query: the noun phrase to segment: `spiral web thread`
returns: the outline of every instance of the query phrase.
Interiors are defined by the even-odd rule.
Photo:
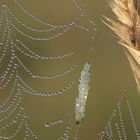
[[[59,25],[51,24],[46,21],[40,19],[35,16],[25,8],[20,0],[13,0],[23,13],[30,17],[33,21],[46,26],[45,29],[40,28],[40,29],[29,26],[22,21],[21,17],[19,18],[9,7],[7,3],[3,3],[0,13],[0,28],[2,36],[0,39],[0,63],[1,67],[6,61],[6,66],[5,70],[1,72],[0,77],[0,91],[2,94],[5,90],[10,89],[8,96],[3,103],[0,104],[0,140],[15,140],[21,132],[21,130],[24,130],[24,136],[23,140],[39,140],[39,136],[34,132],[29,123],[29,118],[25,110],[23,102],[23,92],[33,95],[38,96],[48,97],[53,96],[58,96],[65,93],[73,87],[75,83],[75,80],[63,87],[65,88],[55,91],[43,92],[37,89],[35,89],[24,80],[23,76],[21,76],[20,71],[21,69],[25,71],[31,79],[42,80],[51,80],[65,76],[68,74],[73,72],[79,66],[76,64],[65,70],[60,73],[54,73],[46,75],[42,75],[36,74],[30,70],[18,56],[19,52],[23,56],[31,59],[35,62],[40,61],[45,61],[50,60],[54,61],[65,60],[65,58],[70,58],[75,55],[74,51],[70,50],[62,54],[55,56],[43,56],[33,51],[28,45],[27,41],[25,43],[14,35],[14,32],[16,32],[23,36],[25,40],[26,39],[33,41],[45,41],[54,40],[65,35],[65,33],[75,27],[76,28],[82,30],[86,32],[90,32],[91,28],[90,28],[77,24],[77,21],[79,21],[80,17],[87,16],[80,6],[79,2],[77,0],[73,0],[73,2],[79,12],[80,16],[74,20],[68,23]],[[76,129],[74,138],[71,138],[70,133],[73,124],[70,114],[67,120],[59,119],[55,121],[44,124],[46,128],[54,127],[62,124],[66,126],[64,132],[63,136],[59,137],[58,140],[78,139],[78,126]],[[27,32],[23,31],[18,27],[17,27],[15,23],[19,24],[23,28],[25,28]],[[94,26],[94,22],[89,19],[89,23],[93,30]],[[38,36],[39,32],[43,34],[43,37]],[[30,33],[36,33],[36,36],[30,35]],[[12,133],[6,134],[12,129]],[[6,57],[10,56],[10,58]],[[93,37],[90,38],[93,39]]]
[[[133,109],[130,101],[126,96],[128,85],[128,83],[131,81],[129,80],[126,86],[126,87],[123,88],[122,95],[119,100],[117,104],[117,107],[114,109],[112,114],[106,124],[102,131],[98,134],[99,136],[99,140],[127,140],[132,139],[132,137],[136,140],[140,140],[140,132],[136,123],[135,112],[134,114],[134,109]]]

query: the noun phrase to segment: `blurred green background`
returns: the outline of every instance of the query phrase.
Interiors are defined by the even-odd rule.
[[[80,0],[81,7],[86,11],[87,15],[86,17],[79,20],[79,25],[86,25],[86,20],[90,19],[94,20],[97,31],[92,30],[88,33],[80,29],[75,28],[75,27],[70,30],[63,36],[55,40],[47,41],[33,41],[29,40],[17,33],[14,35],[30,46],[31,49],[40,54],[54,55],[61,54],[68,50],[72,50],[75,51],[75,55],[65,59],[62,61],[46,61],[48,62],[35,61],[19,55],[20,58],[24,64],[36,73],[42,74],[49,73],[60,72],[74,64],[78,64],[79,68],[62,78],[60,78],[53,80],[32,80],[25,72],[21,70],[20,73],[25,81],[30,84],[35,88],[45,91],[54,91],[63,87],[68,83],[74,80],[78,81],[82,69],[84,64],[87,60],[89,53],[89,47],[93,46],[95,50],[95,54],[92,61],[92,74],[86,112],[86,117],[82,123],[81,123],[79,136],[81,140],[98,140],[98,134],[103,128],[111,115],[113,110],[116,106],[118,99],[121,95],[121,92],[124,86],[130,77],[132,72],[122,47],[118,44],[115,36],[101,21],[104,15],[111,17],[113,16],[111,11],[108,5],[108,1],[102,0]],[[47,129],[43,125],[49,120],[55,120],[62,117],[63,118],[66,112],[74,108],[74,101],[78,93],[78,83],[70,90],[66,94],[54,97],[38,97],[24,93],[24,103],[26,111],[30,118],[30,123],[34,130],[39,135],[41,140],[53,140],[60,136],[64,130],[64,128],[59,126],[55,128]],[[22,2],[28,10],[29,9],[35,15],[40,18],[56,24],[62,24],[72,20],[79,16],[79,12],[74,5],[73,0],[22,0]],[[127,95],[131,102],[133,107],[138,128],[140,128],[140,112],[139,108],[140,104],[140,96],[138,95],[134,79],[133,78],[129,84]],[[23,13],[14,2],[13,0],[6,0],[8,5],[24,22],[33,27],[39,27],[28,17],[23,14]],[[134,136],[128,134],[130,140],[135,140]],[[89,39],[89,34],[96,38],[93,40]],[[5,0],[0,0],[0,6],[4,1]],[[1,102],[2,102],[5,97],[1,97]],[[16,25],[20,28],[22,26]],[[36,36],[38,35],[34,34],[32,35]]]

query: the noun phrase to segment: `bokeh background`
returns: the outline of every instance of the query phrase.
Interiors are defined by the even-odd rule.
[[[39,61],[35,62],[25,57],[19,55],[23,62],[33,71],[41,74],[59,72],[74,64],[78,64],[79,68],[67,75],[65,77],[47,81],[43,80],[32,80],[25,72],[21,70],[20,73],[26,82],[31,84],[35,88],[46,91],[56,90],[59,89],[68,83],[74,80],[78,81],[82,69],[84,64],[88,59],[89,51],[89,47],[92,46],[95,50],[92,58],[92,74],[86,112],[86,117],[80,127],[79,137],[83,140],[98,140],[98,133],[103,129],[113,110],[116,106],[119,97],[121,96],[122,90],[130,77],[132,77],[132,72],[122,47],[118,45],[116,36],[102,23],[103,15],[114,17],[108,5],[108,1],[104,0],[80,0],[81,7],[86,11],[87,15],[86,17],[79,20],[79,24],[89,26],[85,23],[89,19],[94,19],[96,30],[91,30],[90,35],[95,37],[95,39],[91,40],[88,33],[80,29],[73,28],[63,36],[55,40],[47,41],[31,41],[21,36],[20,34],[16,33],[15,36],[27,43],[34,51],[44,55],[46,54],[51,55],[60,54],[70,49],[71,50],[75,51],[75,55],[71,57],[67,58],[63,61],[51,61],[43,62]],[[63,131],[63,127],[50,128],[49,130],[44,127],[44,123],[48,120],[54,120],[61,117],[65,117],[66,112],[74,108],[74,101],[78,93],[78,83],[64,95],[53,97],[38,97],[24,93],[24,103],[26,111],[30,118],[30,123],[34,130],[39,135],[41,140],[53,140],[59,136]],[[56,24],[62,24],[72,20],[79,16],[79,12],[74,5],[72,0],[22,0],[22,2],[28,10],[29,9],[35,15],[40,18]],[[129,84],[127,95],[131,102],[133,107],[138,128],[140,128],[140,112],[139,108],[140,104],[140,95],[138,95],[134,79],[132,79]],[[21,10],[16,5],[13,0],[6,0],[8,5],[16,14],[33,27],[38,27],[29,17],[25,16]],[[1,93],[0,101],[3,101],[8,93]],[[136,140],[133,136],[128,134],[130,140]],[[1,6],[5,0],[0,0],[0,4]]]

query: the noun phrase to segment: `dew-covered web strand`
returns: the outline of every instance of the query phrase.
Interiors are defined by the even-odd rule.
[[[75,18],[75,20],[70,22],[66,24],[54,25],[56,24],[51,24],[46,21],[44,21],[34,16],[33,16],[31,12],[28,12],[30,11],[25,8],[24,7],[21,1],[19,0],[14,0],[17,5],[19,6],[21,10],[25,13],[31,18],[36,21],[40,23],[48,26],[54,28],[59,28],[66,27],[78,20],[78,18]],[[77,1],[75,0],[73,0],[73,1],[76,6],[76,8],[77,6],[79,10],[80,8],[80,12],[82,10],[79,5]]]
[[[123,114],[125,113],[124,110],[123,108],[122,110],[123,105],[125,105],[127,106],[128,114],[125,115],[128,115],[128,119],[130,116],[131,120],[130,118],[128,122],[129,123],[133,126],[133,130],[132,128],[131,133],[135,135],[137,140],[140,140],[140,133],[137,126],[136,127],[135,117],[132,110],[133,110],[129,100],[127,99],[127,95],[128,87],[132,78],[133,77],[131,77],[126,84],[122,90],[121,94],[122,94],[117,104],[117,106],[113,111],[112,115],[109,119],[106,125],[103,130],[99,133],[99,140],[103,140],[107,138],[110,140],[112,140],[116,139],[117,136],[119,140],[123,140],[121,139],[127,140],[129,139],[128,134],[127,128],[128,129],[126,126],[126,123],[124,122],[124,118]],[[115,120],[117,119],[118,121]]]
[[[16,39],[16,43],[13,42],[13,40],[11,40],[11,44],[12,43],[15,48],[16,46],[16,50],[17,49],[24,55],[29,57],[33,59],[40,60],[59,60],[60,58],[60,60],[68,57],[74,55],[74,51],[70,50],[63,54],[54,56],[42,56],[36,53],[30,49],[29,48],[28,46],[24,44],[21,40]],[[24,51],[25,48],[26,51]],[[20,46],[22,47],[19,47]]]

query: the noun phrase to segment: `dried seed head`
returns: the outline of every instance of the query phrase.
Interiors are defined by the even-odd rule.
[[[132,68],[136,82],[138,86],[138,89],[140,89],[140,11],[140,6],[137,0],[111,0],[110,5],[111,8],[115,15],[117,19],[117,21],[114,21],[106,17],[105,16],[106,20],[110,23],[103,22],[116,33],[119,37],[121,41],[118,42],[125,47],[126,54]]]

